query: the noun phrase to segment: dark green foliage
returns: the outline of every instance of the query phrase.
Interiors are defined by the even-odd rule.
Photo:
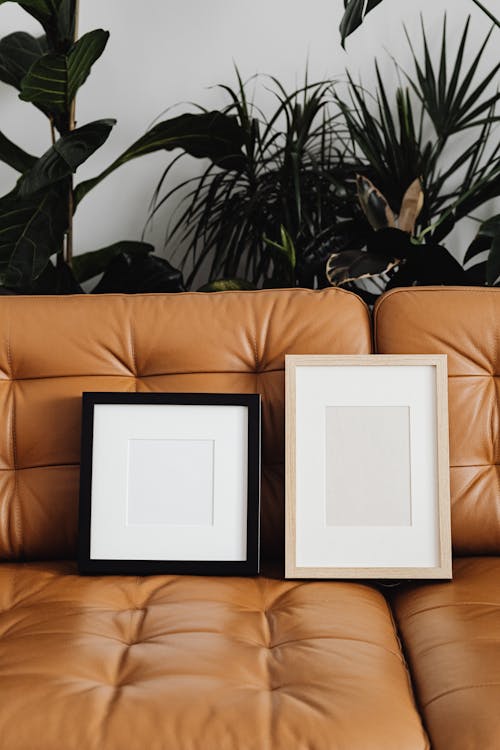
[[[81,283],[89,280],[99,274],[104,273],[112,260],[118,255],[123,253],[130,257],[134,254],[144,256],[154,251],[154,247],[150,243],[129,241],[121,241],[101,249],[82,254],[77,256],[73,259],[72,270],[77,281]]]
[[[397,213],[406,188],[417,176],[421,180],[425,201],[415,229],[416,245],[421,247],[418,270],[413,260],[396,253],[405,263],[382,278],[382,286],[398,283],[423,283],[422,259],[437,268],[435,274],[429,269],[424,278],[444,279],[449,271],[448,283],[486,283],[486,262],[458,278],[455,263],[449,254],[443,255],[441,243],[458,222],[491,199],[500,195],[500,143],[497,134],[499,91],[493,87],[500,70],[500,63],[483,73],[483,58],[492,32],[477,49],[470,49],[468,19],[459,39],[450,65],[445,17],[443,25],[440,54],[437,58],[431,53],[423,23],[421,38],[421,52],[417,52],[414,42],[407,33],[414,70],[411,74],[400,69],[407,85],[397,88],[394,106],[377,66],[377,89],[374,97],[369,95],[349,77],[350,104],[337,96],[338,105],[343,113],[352,142],[346,144],[353,158],[359,156],[368,163],[367,174],[387,198],[392,209]],[[339,279],[356,278],[350,265],[340,256],[330,262],[329,277],[339,283],[347,283]],[[379,264],[382,273],[387,272],[387,264],[395,259],[389,254]],[[363,269],[369,260],[352,256],[351,261]],[[489,265],[488,283],[494,283],[495,268],[492,260]],[[335,261],[343,268],[335,275]],[[369,267],[373,270],[377,265],[374,260]],[[464,146],[463,135],[468,138]]]
[[[150,254],[125,251],[116,255],[109,264],[101,280],[93,290],[94,293],[114,293],[179,292],[185,290],[181,272],[173,267],[166,259]]]
[[[2,284],[11,288],[26,288],[39,277],[49,262],[50,256],[61,250],[67,225],[67,206],[65,193],[57,186],[22,199],[14,192],[0,199],[0,277]]]
[[[29,154],[15,144],[0,132],[0,160],[19,172],[23,172],[32,168],[36,162],[36,157]]]
[[[45,54],[38,58],[31,66],[21,82],[20,91],[20,98],[33,103],[45,112],[60,116],[68,113],[78,90],[86,80],[93,64],[102,55],[110,34],[99,28],[86,34],[71,46],[66,54]]]
[[[21,87],[21,83],[33,64],[35,64],[42,56],[48,52],[47,41],[45,35],[37,38],[25,32],[15,32],[8,35],[0,40],[0,80],[20,91]]]
[[[341,36],[342,46],[345,46],[345,39],[362,24],[365,16],[369,12],[382,2],[382,0],[344,0],[344,7],[345,11],[339,28]]]
[[[73,188],[73,173],[107,140],[115,120],[101,120],[75,128],[73,109],[75,96],[106,47],[109,33],[101,29],[91,31],[75,41],[75,0],[24,0],[17,3],[40,23],[45,33],[37,38],[24,32],[13,33],[0,40],[0,80],[16,88],[21,98],[36,105],[49,118],[54,144],[39,158],[28,154],[0,132],[0,159],[21,173],[15,190],[0,199],[0,284],[10,292],[25,293],[76,293],[82,291],[79,282],[104,274],[95,291],[178,291],[184,288],[181,274],[166,261],[153,255],[151,246],[142,242],[118,242],[106,248],[72,258],[72,217],[78,201],[111,172],[130,160],[154,151],[181,148],[196,157],[208,157],[215,163],[238,169],[241,161],[242,132],[234,117],[219,112],[185,115],[160,122],[135,143],[99,176]]]
[[[70,176],[83,163],[106,141],[116,121],[112,120],[101,120],[83,126],[70,132],[62,137],[27,171],[22,175],[17,184],[16,190],[18,195],[23,198],[39,191]]]
[[[97,177],[80,184],[75,191],[76,202],[80,201],[89,191],[120,166],[140,156],[160,150],[170,151],[178,148],[195,157],[208,158],[215,164],[222,165],[227,169],[238,170],[243,167],[243,158],[241,152],[243,141],[243,134],[235,118],[216,111],[197,114],[186,114],[159,123],[137,141]]]
[[[319,275],[323,282],[325,262],[333,242],[343,241],[359,210],[352,198],[354,187],[345,181],[353,171],[338,135],[339,121],[328,109],[330,83],[306,84],[289,95],[277,80],[271,79],[276,100],[275,110],[267,118],[248,100],[244,85],[238,76],[238,89],[222,86],[231,101],[221,113],[236,118],[243,140],[243,149],[236,160],[211,162],[201,176],[177,186],[162,195],[162,187],[170,176],[175,162],[166,169],[157,188],[154,213],[188,187],[188,194],[179,204],[168,232],[167,247],[176,247],[180,241],[184,246],[184,261],[192,264],[193,270],[189,278],[189,284],[202,266],[208,266],[208,280],[244,278],[255,286],[312,285]]]
[[[345,46],[345,41],[347,37],[361,25],[367,13],[372,10],[380,4],[383,0],[344,0],[344,12],[339,29],[340,30],[342,46]],[[473,4],[481,10],[495,25],[500,26],[500,21],[493,13],[488,10],[480,0],[472,0]]]

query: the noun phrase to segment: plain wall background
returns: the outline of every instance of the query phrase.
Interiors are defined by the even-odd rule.
[[[99,26],[112,33],[103,57],[95,65],[77,100],[77,119],[79,124],[110,116],[119,120],[106,144],[78,170],[77,182],[96,175],[146,130],[168,108],[181,102],[193,102],[216,108],[227,102],[216,83],[235,84],[234,63],[245,79],[256,73],[275,75],[288,89],[302,83],[307,62],[310,79],[343,78],[346,67],[369,87],[373,80],[373,60],[376,55],[389,82],[396,80],[390,55],[410,68],[408,46],[402,31],[403,19],[418,45],[421,12],[437,55],[444,11],[448,11],[449,40],[456,41],[468,13],[472,14],[471,50],[475,49],[491,24],[470,0],[385,0],[347,42],[347,53],[341,49],[338,30],[343,4],[342,0],[252,0],[141,0],[81,0],[80,34]],[[139,239],[143,231],[153,190],[171,155],[161,151],[123,166],[92,192],[79,206],[75,219],[75,252],[92,250],[122,239]],[[15,90],[0,83],[0,130],[32,153],[40,154],[51,145],[47,120],[31,105],[20,101]],[[41,28],[13,2],[0,6],[0,36],[22,29],[38,35]],[[473,222],[454,232],[447,245],[460,258],[476,229]],[[168,215],[159,214],[145,236],[161,252]],[[13,186],[17,177],[14,171],[0,163],[0,196]],[[495,30],[487,55],[487,64],[493,66],[498,60],[500,32]],[[200,162],[186,159],[178,177],[199,172]],[[257,85],[256,103],[267,104],[262,82]],[[489,9],[498,13],[499,0],[482,0]],[[500,207],[488,206],[477,215],[487,216]],[[187,105],[174,108],[170,114],[177,114],[187,110]]]

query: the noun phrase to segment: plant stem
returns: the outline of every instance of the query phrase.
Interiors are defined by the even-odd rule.
[[[495,17],[492,12],[487,9],[479,0],[472,0],[476,6],[480,8],[490,19],[497,27],[500,27],[500,20]]]
[[[56,140],[56,136],[55,131],[54,122],[52,117],[50,117],[50,125],[51,137],[51,141],[52,145],[54,145]]]
[[[73,219],[74,209],[73,178],[71,176],[68,189],[68,229],[66,235],[65,254],[65,261],[71,268],[73,255]],[[70,104],[69,117],[69,131],[75,130],[76,122],[75,116],[76,114],[76,97],[74,97]],[[79,13],[79,0],[74,0],[74,30],[73,41],[76,42],[78,35]]]

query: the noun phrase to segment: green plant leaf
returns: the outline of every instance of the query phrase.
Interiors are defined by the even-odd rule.
[[[94,293],[164,293],[185,291],[181,272],[173,267],[166,259],[149,253],[126,252],[118,253],[111,261],[102,278],[93,290]]]
[[[38,294],[80,294],[85,293],[76,279],[71,268],[65,262],[59,262],[55,265],[50,259],[43,272],[32,282],[30,286],[21,291],[25,293]]]
[[[17,171],[24,172],[32,167],[36,163],[37,159],[23,150],[11,141],[0,131],[0,161],[2,161]]]
[[[498,286],[500,283],[500,231],[499,234],[493,239],[490,253],[488,257],[486,271],[486,279],[489,286]]]
[[[150,253],[154,252],[154,247],[148,243],[136,241],[119,241],[107,247],[74,256],[72,263],[73,272],[77,281],[81,283],[95,277],[106,270],[112,260],[118,255],[124,253],[130,256],[134,254],[144,256]]]
[[[23,199],[12,193],[0,199],[0,284],[13,288],[30,286],[35,279],[39,277],[46,267],[51,255],[59,251],[62,246],[64,234],[67,224],[67,203],[64,199],[63,190],[51,189]]]
[[[398,220],[398,228],[413,236],[417,219],[422,209],[424,202],[424,195],[418,178],[412,182],[412,183],[405,192],[399,213]]]
[[[469,248],[463,262],[469,261],[474,257],[485,251],[488,252],[486,267],[486,281],[489,286],[498,286],[500,282],[500,213],[481,223],[477,236]]]
[[[107,139],[115,122],[114,120],[100,120],[83,126],[74,130],[57,140],[55,144],[49,148],[47,152],[38,159],[30,170],[21,176],[16,189],[20,197],[27,197],[69,176],[76,171],[77,167],[88,159]]]
[[[53,47],[57,47],[61,41],[58,37],[58,16],[61,5],[68,0],[0,0],[0,6],[6,2],[15,2],[40,23],[50,38]]]
[[[367,13],[376,7],[383,0],[354,0],[344,0],[344,6],[345,10],[339,28],[340,30],[342,46],[345,47],[345,40],[351,33],[361,25]]]
[[[219,292],[224,291],[247,290],[253,290],[257,287],[245,279],[233,278],[231,279],[219,279],[203,285],[197,290],[200,292]]]
[[[292,271],[294,271],[296,267],[296,249],[292,238],[284,226],[280,225],[280,231],[281,243],[276,242],[264,235],[264,242],[269,246],[279,251],[279,252],[286,261]]]
[[[386,227],[395,227],[395,217],[386,199],[383,195],[370,180],[362,175],[356,174],[357,195],[360,205],[371,226],[375,231]]]
[[[334,253],[329,257],[326,268],[327,279],[332,286],[342,286],[356,281],[378,277],[390,271],[398,264],[399,260],[389,255],[374,254],[370,253],[365,250],[348,250]]]
[[[0,80],[20,90],[22,81],[34,63],[47,53],[48,48],[46,36],[42,36],[37,38],[25,32],[15,32],[3,37],[0,41]]]
[[[57,9],[61,1],[62,0],[0,0],[0,5],[6,2],[14,2],[36,18],[43,18],[45,19],[50,18]]]
[[[60,3],[57,14],[57,36],[60,43],[64,49],[68,49],[74,42],[75,32],[75,0],[61,0]]]
[[[159,123],[138,140],[96,178],[84,182],[77,186],[75,193],[77,203],[94,187],[120,166],[140,156],[160,150],[170,151],[181,147],[184,152],[198,158],[208,158],[215,164],[222,166],[227,170],[240,170],[244,161],[241,151],[244,140],[244,134],[235,117],[222,112],[214,111],[197,114],[185,114]]]
[[[102,54],[109,38],[109,33],[101,29],[97,29],[84,35],[72,46],[67,54],[48,54],[38,59],[32,66],[22,81],[20,98],[33,103],[51,113],[60,114],[67,112],[78,90],[86,80],[94,63]]]

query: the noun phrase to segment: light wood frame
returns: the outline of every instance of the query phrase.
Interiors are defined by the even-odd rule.
[[[285,577],[290,578],[393,579],[450,579],[452,574],[450,505],[447,376],[447,355],[420,355],[286,355],[286,508],[285,515],[286,531]],[[364,567],[344,567],[335,562],[336,555],[332,554],[332,566],[297,565],[297,492],[296,479],[297,474],[296,391],[297,368],[334,367],[357,367],[391,367],[430,366],[435,368],[435,428],[436,506],[434,514],[437,527],[433,529],[437,550],[435,565],[418,567],[401,565]]]

